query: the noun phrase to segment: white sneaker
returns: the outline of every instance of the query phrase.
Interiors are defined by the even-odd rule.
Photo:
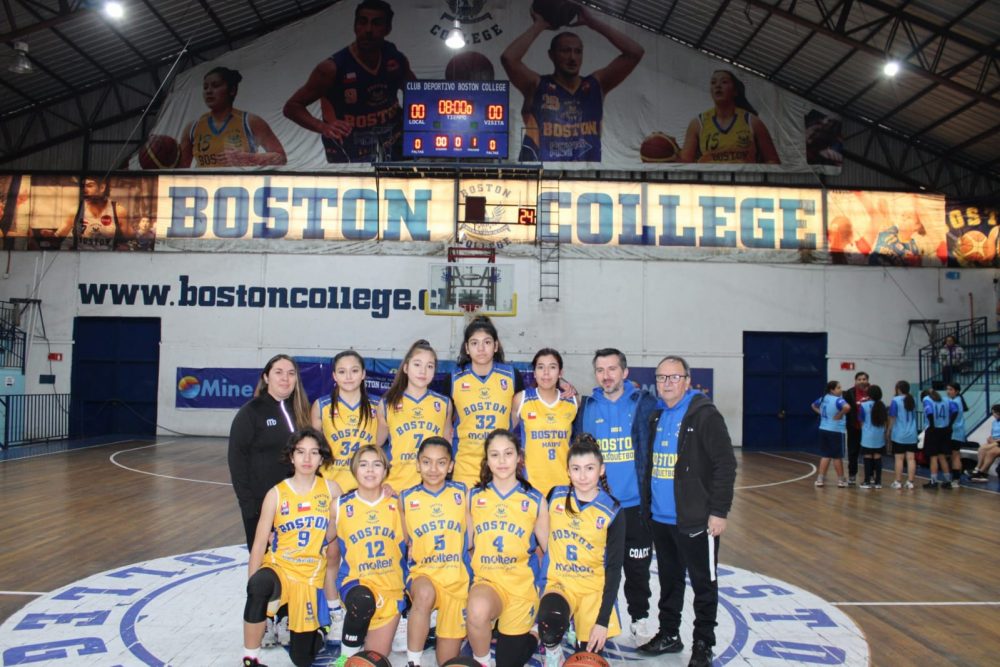
[[[267,648],[275,646],[278,644],[276,634],[275,621],[271,616],[266,619],[265,631],[261,641],[261,648]]]
[[[391,647],[393,652],[401,652],[405,653],[407,650],[407,627],[408,623],[406,617],[401,617],[394,636]]]
[[[288,616],[284,616],[277,621],[274,625],[275,637],[276,641],[282,646],[288,646],[290,642],[290,634],[288,625],[289,621]]]
[[[658,629],[657,625],[649,616],[641,619],[633,619],[631,625],[631,633],[636,646],[639,646],[638,638],[647,639],[655,635]]]
[[[575,648],[577,644],[577,637],[575,629],[575,622],[571,619],[570,624],[566,631],[564,638],[564,643],[567,643],[571,647]]]
[[[904,487],[907,489],[911,490],[915,488],[913,482],[908,480],[907,482],[906,480]]]
[[[820,477],[817,477],[814,483],[814,486],[819,487],[823,487],[825,484],[824,478]]]
[[[563,652],[561,646],[557,646],[551,647],[545,646],[544,661],[543,667],[561,667],[563,660]]]
[[[903,487],[902,483],[898,481],[894,481],[891,485],[892,490],[893,489],[902,489]]]
[[[329,641],[340,642],[342,638],[345,614],[343,607],[330,611],[330,622],[329,629],[327,633],[327,638]]]

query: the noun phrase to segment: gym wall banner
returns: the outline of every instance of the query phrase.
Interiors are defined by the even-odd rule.
[[[368,170],[373,161],[401,161],[404,153],[403,116],[419,121],[424,116],[403,105],[404,84],[411,79],[441,81],[440,111],[459,127],[478,113],[468,108],[481,100],[464,95],[461,81],[509,81],[509,101],[504,110],[508,124],[509,162],[541,162],[554,169],[749,171],[838,173],[843,159],[840,118],[739,68],[733,68],[671,40],[581,6],[567,26],[554,18],[532,21],[532,0],[433,0],[417,3],[393,0],[391,24],[358,42],[354,28],[356,1],[344,2],[178,74],[144,146],[130,159],[133,170],[173,168],[325,170]],[[443,44],[458,19],[468,44],[456,53]],[[467,141],[483,127],[470,127],[467,131],[441,132],[442,142]],[[734,4],[725,11],[741,21],[743,10]],[[363,20],[385,21],[382,12]]]

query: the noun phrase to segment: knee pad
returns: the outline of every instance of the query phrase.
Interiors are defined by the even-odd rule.
[[[565,598],[558,594],[549,593],[541,599],[537,616],[537,620],[541,643],[547,647],[556,646],[561,642],[569,625],[571,611],[568,603]]]
[[[260,568],[249,580],[247,586],[247,600],[244,612],[244,620],[249,623],[256,623],[263,622],[266,618],[268,605],[271,600],[280,597],[280,581],[274,571],[269,568]]]
[[[363,645],[372,618],[376,609],[376,600],[371,590],[365,586],[358,585],[351,588],[349,592],[343,598],[345,613],[342,641],[346,646],[355,647]]]
[[[325,646],[325,635],[319,631],[315,631],[303,633],[298,633],[294,631],[290,633],[290,641],[288,646],[290,659],[296,667],[310,667],[318,654]]]

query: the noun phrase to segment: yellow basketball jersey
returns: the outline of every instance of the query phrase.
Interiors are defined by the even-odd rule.
[[[210,113],[203,114],[196,123],[192,126],[190,136],[192,143],[193,156],[199,167],[225,166],[227,161],[223,158],[225,151],[256,152],[257,146],[249,124],[249,113],[233,108],[231,114],[221,126],[217,126]]]
[[[265,556],[265,563],[277,569],[281,569],[289,579],[317,587],[323,587],[327,561],[325,539],[329,525],[333,498],[327,481],[318,477],[309,492],[299,495],[292,486],[290,480],[286,479],[274,487],[277,491],[277,505],[273,524],[275,535],[272,547]]]
[[[699,137],[699,146],[701,154],[698,162],[727,163],[753,163],[757,162],[756,147],[750,121],[750,113],[742,108],[736,108],[734,117],[726,128],[720,126],[716,117],[716,112],[714,108],[699,114],[701,126]]]
[[[466,523],[467,499],[468,495],[465,485],[455,482],[447,482],[441,490],[436,493],[429,491],[421,484],[408,489],[402,493],[401,500],[405,525],[410,539],[409,555],[409,574],[411,578],[422,575],[431,579],[441,587],[454,590],[456,586],[464,590],[468,589],[470,578]]]
[[[337,537],[342,560],[337,576],[337,588],[341,589],[358,582],[387,597],[391,597],[388,593],[402,591],[404,584],[404,540],[397,498],[383,495],[376,503],[368,503],[354,491],[339,497],[336,520]]]
[[[324,477],[337,482],[343,492],[356,489],[357,482],[350,470],[350,460],[359,447],[364,444],[374,444],[377,433],[377,403],[372,401],[370,418],[362,425],[360,403],[352,406],[339,397],[338,404],[333,410],[330,396],[320,398],[320,412],[323,430],[332,451],[333,461],[320,469]]]
[[[484,489],[475,487],[470,494],[470,507],[473,530],[474,553],[472,559],[472,568],[477,580],[482,579],[501,586],[512,595],[520,597],[529,597],[537,595],[536,579],[538,574],[538,563],[535,554],[537,543],[534,534],[534,528],[542,500],[541,494],[535,489],[526,490],[519,484],[503,497],[491,483]]]
[[[456,455],[453,479],[471,487],[479,481],[481,464],[483,457],[483,444],[487,435],[496,428],[509,429],[511,424],[511,408],[515,390],[514,370],[510,365],[496,363],[486,377],[478,377],[468,366],[452,373],[452,396],[456,418],[454,438],[456,445]]]
[[[603,592],[606,564],[607,529],[620,510],[616,502],[602,489],[595,499],[581,506],[574,493],[572,501],[574,513],[570,514],[566,508],[569,486],[555,487],[550,498],[549,515],[550,526],[547,548],[543,561],[543,567],[546,583],[560,582],[568,588],[581,594]]]
[[[419,398],[415,398],[406,394],[393,406],[386,405],[385,410],[389,436],[389,454],[392,467],[386,482],[397,492],[411,487],[420,483],[420,477],[417,467],[417,451],[423,439],[432,436],[442,436],[447,425],[449,399],[433,391],[429,391]]]
[[[537,394],[537,387],[525,390],[519,413],[521,439],[524,447],[527,478],[543,497],[547,496],[550,489],[556,486],[568,484],[567,462],[572,426],[578,408],[575,397],[567,399],[557,398],[553,406],[547,403]]]

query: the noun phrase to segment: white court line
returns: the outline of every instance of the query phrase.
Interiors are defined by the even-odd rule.
[[[906,602],[884,602],[873,601],[869,602],[828,602],[834,606],[1000,606],[1000,601],[984,601],[980,602],[970,601],[942,602],[928,601]]]
[[[141,470],[127,466],[118,462],[116,458],[119,454],[137,451],[144,449],[178,442],[177,440],[167,440],[169,441],[159,442],[144,446],[130,449],[122,450],[116,452],[109,457],[110,462],[118,467],[133,472],[173,480],[227,486],[231,486],[231,483],[213,481],[209,480],[186,478],[156,473]]]
[[[6,458],[0,459],[0,463],[5,463],[53,455],[63,454],[86,450],[94,448],[131,442],[135,442],[137,439],[127,439],[129,440],[115,441],[104,443],[97,443],[90,445],[72,448],[66,448],[55,451],[21,456],[14,458]]]
[[[0,595],[32,596],[41,596],[46,595],[49,593],[42,592],[20,591],[6,591],[0,590]]]
[[[800,481],[812,477],[818,470],[816,466],[809,462],[769,453],[767,452],[753,452],[753,454],[760,454],[798,463],[810,466],[810,471],[804,475],[793,478],[770,483],[735,487],[734,490],[748,490],[775,486]]]

